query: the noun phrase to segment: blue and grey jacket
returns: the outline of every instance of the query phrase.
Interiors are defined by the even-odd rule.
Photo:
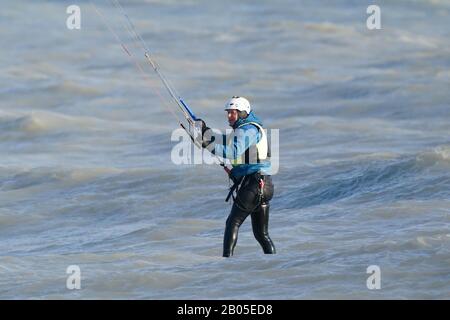
[[[234,178],[239,178],[256,172],[260,172],[264,175],[271,175],[270,152],[266,134],[260,121],[252,111],[246,119],[238,119],[233,126],[234,132],[229,136],[223,136],[222,143],[216,140],[212,153],[227,159],[230,159],[233,167],[231,174]]]

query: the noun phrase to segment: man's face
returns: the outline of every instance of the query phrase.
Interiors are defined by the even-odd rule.
[[[238,111],[236,110],[227,110],[228,121],[230,126],[233,126],[234,124],[238,119]]]

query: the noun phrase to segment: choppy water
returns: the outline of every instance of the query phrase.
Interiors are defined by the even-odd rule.
[[[82,30],[70,31],[65,27],[67,1],[18,1],[0,1],[0,37],[3,43],[0,58],[0,299],[38,298],[213,299],[377,299],[450,299],[450,44],[450,1],[378,1],[382,11],[382,30],[368,31],[365,25],[367,2],[347,0],[337,1],[128,1],[123,4],[166,74],[185,99],[212,126],[224,128],[226,119],[222,110],[225,100],[235,94],[247,96],[268,128],[280,128],[280,171],[274,178],[277,193],[272,203],[270,231],[279,254],[265,257],[252,235],[248,220],[242,228],[234,258],[221,259],[223,228],[230,206],[224,203],[228,183],[219,167],[209,166],[175,166],[170,160],[172,131],[178,126],[151,87],[164,92],[156,76],[146,80],[136,70],[87,1],[78,1],[82,11]],[[137,50],[124,32],[121,17],[107,2],[97,1],[99,7],[132,49]],[[66,267],[78,264],[82,274],[81,290],[66,289]],[[381,270],[381,290],[367,290],[367,266],[378,265]]]

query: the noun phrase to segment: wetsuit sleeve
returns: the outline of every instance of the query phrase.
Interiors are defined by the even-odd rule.
[[[259,139],[259,134],[258,129],[252,125],[248,125],[241,128],[235,130],[231,138],[233,139],[232,144],[226,144],[225,142],[221,144],[217,143],[212,153],[227,159],[234,159],[240,156],[252,145],[256,144]]]

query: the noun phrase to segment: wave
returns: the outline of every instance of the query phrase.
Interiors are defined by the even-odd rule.
[[[22,189],[51,183],[77,183],[92,180],[104,176],[114,175],[122,173],[123,171],[119,169],[107,167],[99,167],[97,168],[76,168],[72,169],[52,168],[19,169],[0,169],[0,175],[1,179],[0,186],[0,191],[6,191]]]
[[[95,88],[95,87],[83,85],[72,81],[64,81],[62,82],[57,84],[53,86],[47,88],[48,91],[52,93],[60,93],[69,95],[84,96],[96,96],[102,93],[101,90]]]
[[[0,131],[10,132],[13,131],[31,134],[31,135],[44,132],[55,131],[62,131],[96,128],[104,120],[88,117],[70,116],[52,112],[40,111],[33,111],[30,113],[26,114],[14,114],[0,113]]]
[[[315,177],[310,179],[316,181],[297,187],[281,196],[281,207],[286,209],[301,208],[324,204],[332,203],[340,200],[354,198],[356,202],[360,196],[362,201],[387,201],[403,199],[426,199],[446,198],[450,197],[450,177],[448,169],[450,165],[450,146],[438,146],[432,150],[423,152],[410,156],[405,156],[398,159],[380,160],[373,160],[366,158],[363,162],[349,161],[338,165],[334,163],[313,169],[326,173],[326,177],[319,178]],[[305,181],[304,176],[297,181]]]
[[[446,166],[450,165],[450,145],[442,145],[434,148],[433,150],[424,152],[417,155],[416,158],[418,164],[424,167],[436,166],[442,165]]]
[[[342,25],[329,22],[326,22],[322,23],[306,23],[305,25],[305,29],[317,32],[324,34],[334,34],[351,35],[355,35],[356,33],[356,29],[352,26]]]
[[[0,132],[5,138],[19,134],[25,135],[27,137],[48,134],[74,132],[88,132],[110,130],[115,133],[119,127],[127,131],[148,131],[144,125],[137,122],[102,119],[95,117],[67,115],[61,113],[38,110],[36,111],[17,113],[0,112]],[[152,124],[152,128],[158,130],[158,124]]]

